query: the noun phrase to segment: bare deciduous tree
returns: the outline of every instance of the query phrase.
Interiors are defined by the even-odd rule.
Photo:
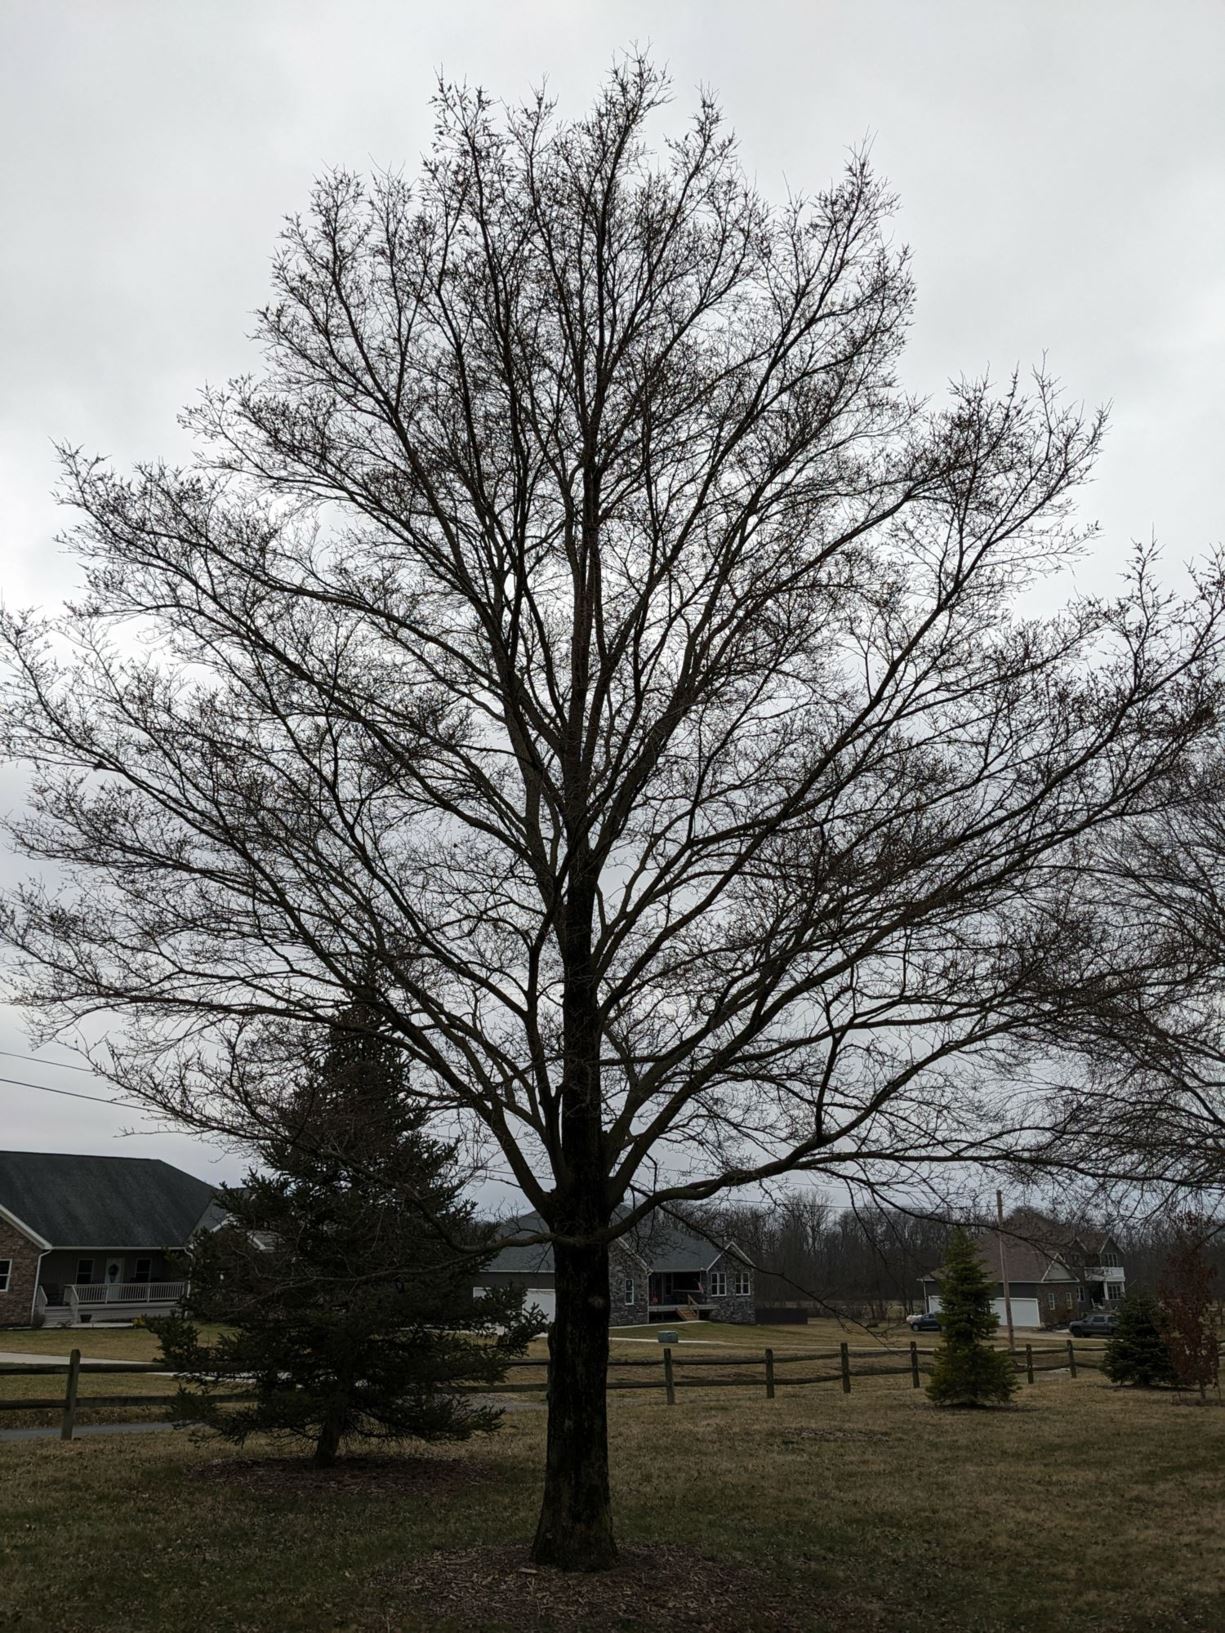
[[[1219,1388],[1220,1360],[1220,1318],[1215,1286],[1216,1270],[1206,1251],[1207,1243],[1220,1230],[1202,1214],[1188,1209],[1174,1219],[1174,1240],[1163,1271],[1159,1293],[1163,1311],[1162,1329],[1174,1373],[1181,1386],[1197,1388],[1201,1401],[1206,1399],[1208,1387]]]
[[[1104,833],[1156,806],[1214,707],[1220,592],[1213,578],[1187,603],[1159,595],[1142,560],[1120,597],[1023,617],[1023,598],[1078,547],[1067,507],[1092,464],[1101,429],[1039,376],[1032,391],[961,382],[939,408],[908,398],[894,375],[913,301],[906,254],[887,237],[890,198],[859,159],[829,191],[771,208],[747,182],[712,101],[656,154],[644,134],[667,89],[649,62],[618,65],[588,118],[563,124],[543,100],[505,112],[474,91],[441,91],[435,143],[416,182],[331,175],[284,233],[273,302],[260,316],[266,372],[205,396],[189,420],[203,440],[199,465],[118,476],[74,451],[65,458],[89,593],[57,623],[10,615],[2,627],[16,666],[4,731],[7,752],[38,768],[17,844],[58,871],[11,902],[6,929],[50,1027],[113,1011],[127,1023],[107,1069],[131,1094],[201,1127],[249,1128],[285,1022],[325,1025],[372,966],[423,1099],[484,1129],[554,1241],[557,1299],[545,1490],[534,1557],[591,1569],[613,1558],[604,1408],[609,1239],[651,1211],[799,1169],[872,1177],[876,1191],[924,1166],[1009,1154],[1042,1131],[1041,1106],[1018,1076],[1024,1050],[1123,1001],[1149,978],[1160,952],[1102,909],[1083,859]]]
[[[1108,841],[1097,857],[1104,893],[1113,899],[1118,917],[1139,924],[1148,941],[1163,948],[1161,977],[1140,985],[1129,1004],[1108,1010],[1088,1026],[1069,1055],[1058,1140],[1064,1160],[1125,1198],[1132,1209],[1142,1195],[1162,1213],[1198,1203],[1218,1209],[1225,1189],[1225,811],[1225,758],[1215,731],[1165,804]]]

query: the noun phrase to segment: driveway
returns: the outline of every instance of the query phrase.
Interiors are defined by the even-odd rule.
[[[70,1361],[70,1356],[44,1353],[0,1351],[0,1372],[6,1365],[62,1365],[66,1367]],[[130,1360],[110,1358],[98,1358],[82,1355],[82,1363],[101,1366],[131,1367],[134,1363]]]

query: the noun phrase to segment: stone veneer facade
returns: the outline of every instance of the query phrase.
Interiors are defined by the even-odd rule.
[[[610,1244],[610,1263],[609,1280],[610,1288],[609,1317],[610,1325],[617,1326],[646,1325],[649,1321],[649,1276],[647,1268],[638,1256],[618,1240]],[[626,1301],[626,1279],[633,1281],[634,1300]]]
[[[716,1271],[723,1271],[727,1274],[729,1291],[726,1295],[707,1295],[707,1302],[713,1306],[712,1319],[725,1322],[744,1324],[753,1324],[756,1319],[753,1285],[753,1274],[750,1266],[734,1254],[725,1252],[714,1262],[708,1275]],[[734,1276],[748,1270],[750,1291],[746,1294],[739,1294],[730,1290],[734,1285]]]

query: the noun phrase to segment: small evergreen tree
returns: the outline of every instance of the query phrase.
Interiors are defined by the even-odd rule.
[[[941,1341],[937,1348],[933,1371],[927,1387],[928,1396],[938,1405],[966,1407],[1008,1402],[1017,1386],[1012,1356],[989,1343],[999,1324],[991,1306],[991,1283],[976,1246],[962,1229],[955,1231],[950,1240],[940,1280],[941,1302]]]
[[[250,1172],[243,1189],[222,1189],[225,1224],[200,1238],[192,1254],[189,1291],[182,1314],[154,1322],[166,1364],[184,1377],[176,1411],[238,1443],[261,1431],[308,1441],[320,1467],[333,1463],[343,1442],[353,1438],[457,1440],[495,1428],[501,1413],[456,1391],[460,1379],[493,1387],[543,1323],[523,1315],[522,1295],[508,1290],[473,1300],[473,1277],[494,1251],[491,1228],[476,1226],[471,1206],[463,1201],[455,1148],[432,1138],[407,1094],[400,1052],[378,1029],[373,1009],[358,1005],[340,1015],[323,1051],[272,1114],[264,1170]],[[254,1401],[234,1407],[214,1397],[240,1388],[254,1393]],[[207,1342],[200,1337],[199,1322],[221,1322],[223,1334]]]
[[[1166,1260],[1159,1290],[1162,1309],[1162,1331],[1174,1376],[1181,1387],[1197,1389],[1203,1401],[1209,1388],[1219,1388],[1220,1360],[1220,1326],[1214,1291],[1216,1272],[1206,1253],[1206,1242],[1215,1229],[1201,1213],[1187,1212],[1176,1219],[1173,1245]]]
[[[1156,1299],[1148,1293],[1133,1293],[1122,1299],[1117,1313],[1118,1327],[1107,1343],[1103,1365],[1104,1373],[1115,1383],[1149,1387],[1176,1382],[1163,1329],[1162,1311]]]

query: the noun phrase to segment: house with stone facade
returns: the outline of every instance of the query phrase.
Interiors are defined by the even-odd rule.
[[[212,1207],[216,1188],[159,1159],[0,1151],[0,1326],[77,1326],[130,1320],[138,1315],[165,1314],[175,1308],[185,1286],[173,1256],[186,1247]]]
[[[733,1242],[716,1242],[658,1214],[610,1244],[609,1322],[612,1327],[697,1319],[752,1324],[755,1319],[754,1269]],[[473,1290],[477,1296],[487,1288],[513,1286],[522,1289],[528,1306],[535,1305],[550,1319],[555,1307],[553,1256],[549,1242],[524,1244],[511,1241],[496,1254]],[[534,1212],[507,1222],[502,1231],[506,1237],[527,1236],[548,1229]]]

